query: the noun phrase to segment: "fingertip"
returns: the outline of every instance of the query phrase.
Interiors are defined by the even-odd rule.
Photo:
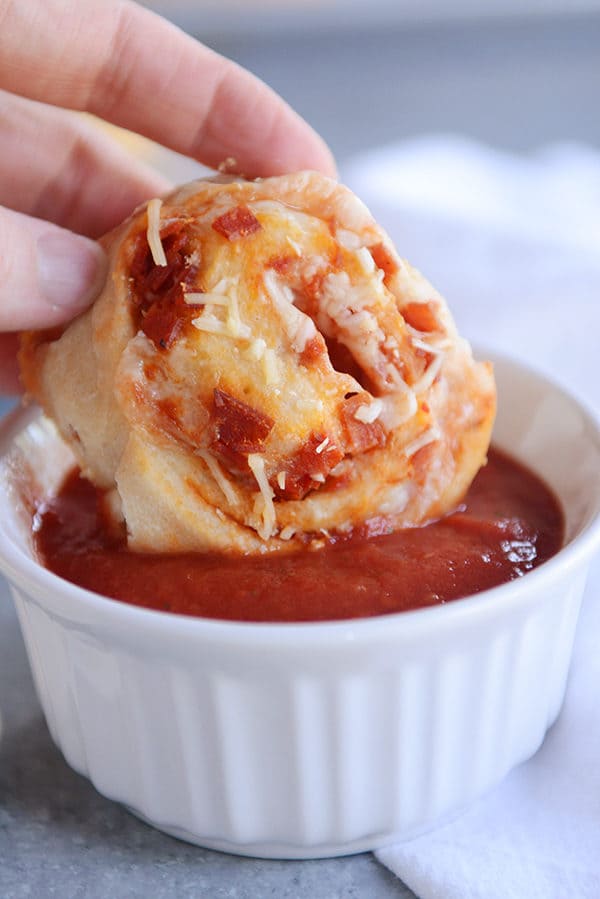
[[[249,178],[281,175],[302,170],[314,170],[337,180],[337,168],[331,151],[323,139],[306,120],[270,87],[231,61],[215,56],[217,73],[211,86],[209,102],[203,108],[199,124],[186,150],[189,155],[212,167],[221,168],[224,162],[228,163],[227,170]]]
[[[66,320],[84,309],[93,301],[100,291],[106,276],[107,260],[105,252],[95,241],[58,229],[52,229],[41,234],[37,239],[36,248],[37,271],[40,293],[46,303],[56,315],[57,320]]]
[[[328,170],[325,173],[335,180],[339,180],[339,173],[336,161],[334,156],[331,150],[326,146],[327,154],[327,158],[326,165]]]
[[[333,179],[338,181],[338,169],[332,152],[323,138],[304,120],[300,118],[298,128],[284,135],[285,156],[282,161],[281,174],[306,169],[317,171]],[[295,134],[300,135],[296,140]]]
[[[338,181],[338,170],[333,154],[326,142],[303,118],[291,110],[286,110],[287,114],[278,121],[261,163],[263,170],[260,174],[267,175],[279,175],[301,170],[315,170]]]
[[[328,176],[335,180],[339,180],[339,174],[335,158],[331,150],[324,140],[314,133],[319,143],[317,159],[318,161],[317,170]]]

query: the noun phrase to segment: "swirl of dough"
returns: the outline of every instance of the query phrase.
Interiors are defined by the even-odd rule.
[[[447,513],[459,502],[486,456],[495,410],[495,389],[490,365],[473,361],[469,345],[460,338],[444,300],[419,273],[398,257],[388,237],[350,190],[315,172],[300,173],[254,181],[220,178],[192,182],[163,200],[152,200],[104,240],[111,262],[110,276],[98,301],[62,333],[30,333],[23,338],[21,361],[25,386],[53,418],[87,474],[97,485],[116,489],[132,549],[161,551],[210,550],[250,553],[291,550],[361,529],[371,534],[419,524]]]

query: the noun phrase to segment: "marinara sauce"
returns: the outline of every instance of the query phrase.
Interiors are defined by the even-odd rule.
[[[368,538],[354,535],[316,550],[307,550],[286,556],[232,557],[214,554],[143,554],[127,551],[124,537],[115,535],[103,519],[101,497],[93,486],[73,471],[58,496],[36,514],[36,549],[46,567],[60,576],[90,590],[132,604],[186,615],[243,621],[283,622],[329,620],[374,616],[444,603],[520,577],[555,554],[562,545],[564,529],[563,515],[555,497],[537,476],[499,451],[491,449],[488,464],[478,474],[459,510],[426,526]]]

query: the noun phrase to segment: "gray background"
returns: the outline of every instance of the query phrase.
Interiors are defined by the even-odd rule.
[[[213,39],[213,46],[248,67],[275,88],[322,133],[341,162],[353,154],[389,141],[430,132],[458,132],[500,147],[526,151],[553,140],[580,140],[600,146],[600,117],[598,113],[598,93],[600,85],[600,13],[568,17],[531,17],[390,27],[386,29],[366,28],[361,32],[303,34],[274,39],[261,36]]]

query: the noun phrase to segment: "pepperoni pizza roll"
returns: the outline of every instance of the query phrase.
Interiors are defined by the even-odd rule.
[[[444,300],[418,272],[398,257],[389,239],[350,190],[317,173],[303,172],[255,181],[219,178],[193,182],[162,200],[154,199],[104,240],[111,262],[107,283],[97,302],[62,333],[31,333],[23,337],[21,360],[25,386],[55,422],[92,482],[109,489],[126,524],[130,548],[155,551],[213,550],[236,553],[284,552],[344,536],[359,529],[372,535],[442,517],[459,503],[486,456],[495,409],[495,388],[490,365],[474,361],[468,344],[460,338]]]

